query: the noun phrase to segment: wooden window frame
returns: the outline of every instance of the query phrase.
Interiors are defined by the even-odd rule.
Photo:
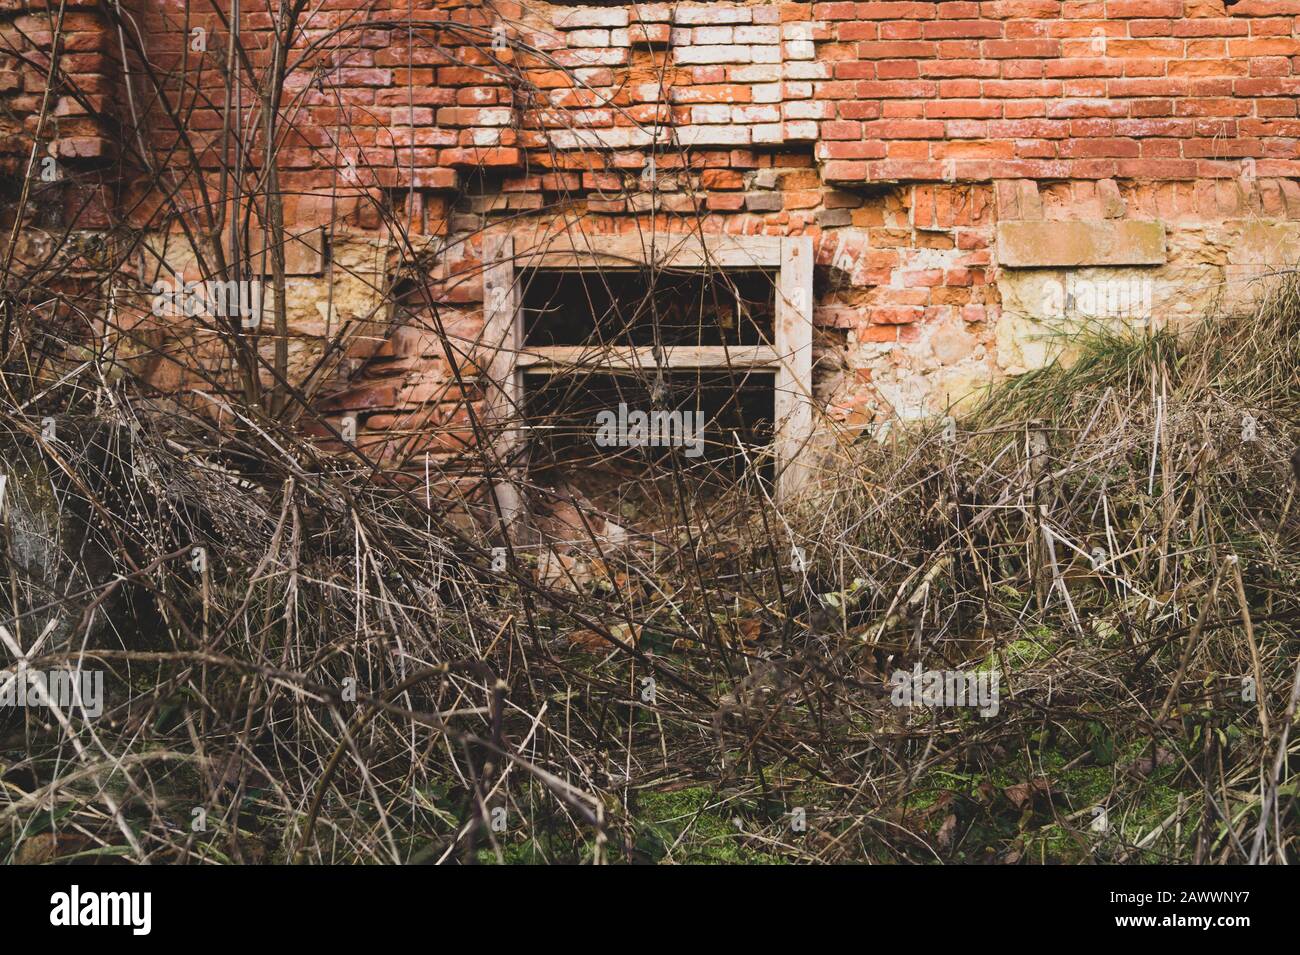
[[[484,244],[484,328],[487,420],[498,429],[493,450],[497,462],[511,462],[523,441],[522,428],[508,424],[522,408],[524,373],[571,368],[590,370],[633,368],[654,371],[658,366],[649,347],[604,348],[593,361],[590,346],[525,346],[519,279],[522,273],[535,270],[639,270],[647,267],[700,270],[771,270],[777,272],[773,342],[763,345],[666,347],[662,367],[666,370],[728,368],[743,371],[774,372],[774,448],[777,500],[787,501],[807,482],[810,472],[803,456],[812,433],[812,310],[813,246],[811,237],[734,236],[691,233],[593,235],[563,234],[519,250],[513,236],[488,236]],[[508,523],[520,514],[522,501],[517,485],[507,472],[495,485],[497,500]]]

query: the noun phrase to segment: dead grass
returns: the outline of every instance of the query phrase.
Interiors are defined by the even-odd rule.
[[[105,669],[108,701],[99,720],[29,709],[0,712],[0,856],[7,860],[438,862],[448,861],[1297,862],[1295,723],[1299,559],[1294,436],[1300,399],[1300,293],[1292,282],[1270,297],[1250,320],[1210,323],[1178,342],[1168,334],[1088,340],[1074,364],[1017,378],[948,436],[940,426],[841,447],[824,469],[820,496],[777,510],[753,479],[702,505],[683,492],[673,527],[613,544],[575,507],[582,538],[549,557],[542,537],[500,554],[443,499],[386,479],[362,455],[326,456],[310,438],[248,406],[231,408],[232,430],[189,408],[160,406],[87,370],[34,399],[34,378],[9,369],[4,396],[6,498],[3,585],[5,626],[33,668]],[[1000,713],[891,706],[888,678],[915,666],[999,671]],[[57,414],[57,436],[40,436],[45,414]],[[1243,678],[1254,680],[1258,703],[1243,699]]]

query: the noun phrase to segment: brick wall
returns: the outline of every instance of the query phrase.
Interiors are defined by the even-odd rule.
[[[1260,175],[1296,176],[1295,68],[1300,47],[1294,24],[1300,5],[1286,1],[1242,0],[1227,15],[1222,0],[1115,0],[1059,3],[1048,0],[1007,0],[999,2],[817,4],[812,8],[825,42],[818,51],[832,72],[816,94],[833,102],[830,127],[823,123],[818,150],[828,181],[961,178],[1106,179],[1193,179],[1237,176],[1234,159],[1257,157]]]
[[[295,46],[281,106],[283,137],[276,153],[287,228],[298,234],[324,228],[333,257],[292,277],[287,293],[295,376],[309,377],[329,414],[360,413],[364,442],[393,456],[455,452],[478,373],[472,343],[482,323],[481,247],[484,235],[577,229],[595,234],[654,228],[815,237],[816,392],[828,417],[855,426],[942,412],[993,380],[1040,365],[1058,353],[1043,333],[1075,319],[1044,305],[1054,284],[1142,281],[1153,287],[1155,322],[1190,320],[1213,300],[1246,301],[1250,276],[1298,257],[1300,0],[1010,0],[927,2],[551,4],[517,0],[401,3],[329,0],[312,6]],[[187,112],[182,125],[153,103],[148,139],[157,161],[180,166],[187,149],[214,182],[221,164],[223,18],[176,0],[150,0],[140,14],[149,61]],[[124,201],[137,227],[175,234],[179,224],[147,201],[150,183],[140,180]],[[270,62],[269,15],[246,11],[242,30],[254,70]],[[23,67],[0,71],[9,101],[31,111],[32,74]],[[346,325],[351,336],[323,376],[318,365],[326,340]],[[384,314],[383,299],[400,273],[407,308]],[[459,344],[450,351],[422,325],[433,313]],[[187,49],[194,27],[209,31],[208,53]],[[266,149],[253,135],[247,159],[255,169]],[[195,173],[182,170],[183,194],[197,197]],[[78,128],[72,140],[90,145],[99,133]]]
[[[124,140],[119,108],[127,98],[120,49],[98,4],[87,0],[66,0],[49,8],[41,0],[0,2],[0,180],[4,185],[0,209],[9,275],[4,297],[17,308],[39,316],[38,332],[55,332],[61,340],[77,342],[96,334],[96,318],[102,314],[101,278],[107,262],[101,235],[114,224],[120,193],[119,143]],[[6,319],[4,341],[11,347],[27,342]],[[7,249],[9,236],[16,223],[16,249]],[[38,350],[49,347],[36,335]]]

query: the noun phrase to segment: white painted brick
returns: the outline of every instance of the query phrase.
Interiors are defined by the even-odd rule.
[[[475,111],[476,120],[473,125],[486,127],[497,126],[507,126],[512,124],[514,120],[514,114],[512,109],[507,107],[499,108],[480,108]]]
[[[727,123],[731,122],[731,112],[732,108],[725,104],[705,104],[693,106],[691,110],[691,122],[697,124],[708,124]]]
[[[629,20],[627,9],[606,7],[576,7],[569,9],[558,9],[553,14],[553,21],[556,27],[567,30],[598,27],[608,28],[615,27],[627,27]]]
[[[789,120],[818,119],[829,119],[834,117],[834,105],[832,100],[797,100],[783,104],[784,119]]]
[[[707,45],[730,44],[734,42],[734,28],[729,26],[694,27],[692,38],[693,44]]]
[[[572,70],[574,77],[579,83],[589,87],[595,88],[595,84],[599,81],[606,78],[603,74],[607,72],[599,67],[587,67]]]
[[[672,19],[672,6],[667,3],[644,3],[632,5],[629,9],[629,23],[637,22],[652,23],[667,22]]]
[[[784,138],[788,141],[816,141],[818,137],[818,123],[810,120],[786,122],[783,128]]]
[[[766,46],[760,45],[745,48],[750,51],[752,61],[756,63],[763,63],[778,64],[782,62],[781,50],[780,46]]]
[[[831,78],[831,67],[830,63],[810,62],[786,62],[783,71],[786,79],[795,80],[826,80]]]
[[[750,87],[754,103],[779,103],[783,98],[782,84],[778,82],[755,84]]]
[[[783,99],[788,100],[798,100],[811,98],[813,94],[812,82],[787,82],[783,84]]]
[[[659,82],[639,84],[632,87],[632,92],[634,100],[640,102],[652,102],[657,101],[663,98],[664,88]]]
[[[815,56],[815,46],[813,42],[809,40],[796,40],[794,41],[788,41],[784,44],[785,50],[785,58],[788,60],[812,60]]]
[[[751,48],[737,45],[718,45],[716,46],[696,46],[678,47],[674,49],[674,58],[678,64],[710,64],[747,63],[751,62]]]
[[[670,39],[673,46],[689,46],[692,42],[692,30],[689,28],[680,28],[674,27],[670,32]]]
[[[676,8],[675,22],[684,25],[708,25],[745,24],[753,22],[749,8],[720,4],[682,5]]]
[[[579,131],[567,129],[558,129],[549,133],[548,142],[555,149],[570,149],[583,146],[598,145],[589,141],[590,131]]]
[[[781,34],[785,40],[813,40],[815,28],[824,27],[824,24],[807,21],[791,21],[781,25]]]
[[[729,125],[690,125],[678,127],[676,131],[679,144],[683,146],[745,145],[750,142],[750,127]]]
[[[752,143],[757,144],[780,144],[784,142],[782,125],[778,123],[771,124],[757,124],[752,127]]]
[[[731,68],[728,72],[728,81],[735,83],[763,83],[776,82],[782,78],[782,68],[777,65],[763,64],[761,65],[738,66]]]
[[[610,31],[610,41],[609,45],[612,47],[626,47],[630,45],[629,38],[629,29],[614,29]]]
[[[774,44],[781,42],[781,33],[780,28],[773,26],[736,26],[734,30],[735,42],[751,44]]]
[[[553,32],[521,29],[519,33],[519,40],[536,50],[547,51],[558,49],[564,46],[563,34],[557,34]]]
[[[569,47],[576,48],[610,47],[610,31],[605,29],[581,29],[568,32],[567,41]]]
[[[550,144],[559,149],[584,148],[610,148],[615,149],[642,148],[653,144],[655,136],[653,130],[636,127],[617,127],[609,129],[560,129],[549,132]],[[661,133],[660,139],[667,139],[665,128]]]
[[[731,107],[731,121],[739,123],[778,123],[783,119],[780,106],[770,105],[749,105]]]
[[[471,130],[471,134],[472,144],[477,147],[491,147],[500,145],[502,130],[498,128],[490,129],[475,128]]]
[[[568,122],[578,127],[609,127],[613,125],[614,119],[614,112],[610,109],[584,109],[566,111]]]

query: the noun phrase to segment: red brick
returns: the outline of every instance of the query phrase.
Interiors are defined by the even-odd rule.
[[[893,325],[869,325],[858,330],[857,334],[858,340],[867,343],[890,343],[898,341],[898,328]]]
[[[923,310],[919,307],[892,306],[890,307],[874,307],[868,310],[869,320],[872,324],[883,325],[902,325],[920,321],[923,316]]]
[[[1184,14],[1184,0],[1107,0],[1105,10],[1107,17],[1118,19],[1125,18],[1141,19],[1156,18],[1181,18]]]
[[[1002,36],[1003,27],[1000,23],[993,21],[969,20],[958,20],[925,23],[922,28],[922,36],[926,39],[979,38],[998,38]]]

